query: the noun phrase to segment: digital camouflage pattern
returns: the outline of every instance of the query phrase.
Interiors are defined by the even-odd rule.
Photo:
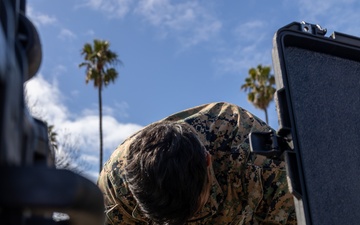
[[[168,121],[180,121],[188,123],[196,129],[198,136],[212,156],[212,174],[214,178],[210,197],[203,209],[187,222],[190,224],[209,224],[224,225],[228,224],[247,225],[255,225],[296,224],[295,210],[292,196],[288,191],[284,162],[270,159],[250,153],[248,134],[255,131],[267,131],[271,129],[263,122],[245,110],[235,105],[227,103],[213,103],[200,106],[177,113],[164,119]],[[133,135],[121,144],[115,151],[105,165],[98,181],[98,185],[104,194],[107,220],[107,224],[126,224],[133,225],[148,224],[148,220],[141,216],[135,200],[128,189],[124,175],[124,166],[129,145],[137,135]]]

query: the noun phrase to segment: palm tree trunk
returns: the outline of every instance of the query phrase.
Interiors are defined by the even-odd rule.
[[[268,117],[267,108],[264,109],[266,121],[267,125],[268,123]]]
[[[100,147],[100,159],[99,174],[102,170],[103,160],[103,142],[102,125],[102,97],[101,93],[102,89],[102,84],[100,84],[99,87],[98,91],[99,109],[99,129]]]

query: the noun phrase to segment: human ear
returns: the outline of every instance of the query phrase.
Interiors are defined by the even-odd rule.
[[[206,156],[206,165],[209,166],[211,165],[211,154],[207,151],[205,151],[206,155],[205,158]]]

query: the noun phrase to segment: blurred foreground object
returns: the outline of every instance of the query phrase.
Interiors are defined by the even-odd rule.
[[[0,0],[0,123],[0,176],[2,177],[0,197],[0,224],[4,225],[41,224],[55,224],[60,223],[53,220],[52,216],[54,211],[69,214],[69,220],[61,221],[61,224],[85,224],[94,225],[103,223],[103,195],[94,183],[72,172],[65,170],[57,170],[54,166],[54,152],[48,140],[47,124],[40,120],[33,118],[25,106],[23,84],[35,75],[40,66],[42,56],[40,39],[35,28],[25,15],[26,0]]]

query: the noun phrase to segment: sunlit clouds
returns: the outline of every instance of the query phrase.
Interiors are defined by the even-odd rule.
[[[55,84],[52,84],[47,81],[40,75],[38,75],[26,83],[26,91],[28,98],[29,106],[34,115],[39,117],[55,127],[55,131],[59,134],[60,141],[62,131],[66,131],[66,133],[76,138],[76,146],[87,156],[83,159],[85,160],[89,159],[89,163],[95,166],[89,172],[99,171],[96,166],[99,164],[92,162],[98,157],[99,141],[99,124],[98,111],[93,109],[84,109],[83,113],[77,114],[66,107],[64,103],[63,95]],[[127,137],[141,128],[140,125],[129,123],[121,123],[110,114],[115,113],[109,109],[104,111],[103,122],[104,150],[107,156]]]

